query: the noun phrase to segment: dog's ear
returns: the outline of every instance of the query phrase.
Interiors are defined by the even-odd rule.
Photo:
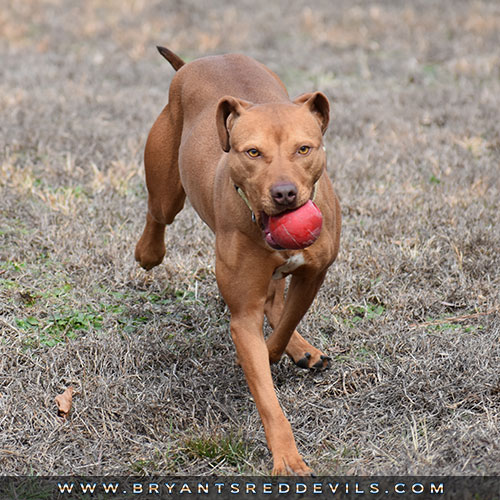
[[[323,134],[325,133],[329,123],[330,107],[328,99],[323,93],[318,91],[313,93],[306,93],[299,96],[293,101],[295,104],[307,106],[311,113],[315,116],[319,123]]]
[[[226,95],[225,97],[221,98],[217,106],[216,117],[216,124],[220,142],[222,148],[225,152],[229,152],[230,146],[229,134],[236,118],[245,112],[246,109],[252,105],[252,103]]]

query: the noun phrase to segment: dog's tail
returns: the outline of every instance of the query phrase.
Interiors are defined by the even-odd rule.
[[[157,46],[157,48],[160,53],[172,66],[176,71],[180,69],[185,63],[183,60],[167,48],[161,46]]]

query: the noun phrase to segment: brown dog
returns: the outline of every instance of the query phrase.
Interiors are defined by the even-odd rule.
[[[322,138],[329,122],[329,102],[321,92],[305,94],[291,101],[283,84],[275,74],[253,59],[240,55],[206,57],[187,64],[169,50],[159,46],[160,53],[178,70],[170,86],[169,101],[150,131],[145,150],[146,179],[149,196],[146,225],[134,256],[143,268],[150,269],[161,262],[165,254],[164,230],[182,208],[187,195],[196,211],[216,235],[216,278],[221,293],[231,312],[230,327],[238,358],[261,417],[274,462],[273,474],[310,475],[311,471],[298,452],[291,428],[279,404],[273,385],[270,364],[278,361],[285,351],[300,368],[325,368],[329,358],[308,343],[295,329],[312,302],[338,252],[341,220],[339,203],[326,172],[326,158]],[[323,216],[321,235],[314,244],[302,250],[279,250],[270,246],[264,239],[268,217],[301,206],[314,196]],[[263,335],[264,314],[274,331],[266,341]],[[292,275],[287,296],[284,300],[285,276]]]

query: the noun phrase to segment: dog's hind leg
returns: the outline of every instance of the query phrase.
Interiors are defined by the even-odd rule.
[[[135,258],[143,268],[148,270],[161,263],[165,254],[165,228],[167,224],[171,224],[177,214],[183,207],[186,195],[182,186],[178,166],[178,153],[180,142],[182,124],[177,122],[181,120],[174,117],[179,115],[173,112],[169,103],[164,109],[152,127],[146,144],[144,158],[148,196],[148,209],[145,228],[135,250]]]

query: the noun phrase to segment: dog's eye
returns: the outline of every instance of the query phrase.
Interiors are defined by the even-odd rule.
[[[298,149],[298,153],[301,155],[307,155],[309,152],[311,148],[309,146],[303,145]]]
[[[247,153],[250,157],[255,158],[259,156],[260,156],[260,152],[255,148],[250,148],[252,149],[247,150]]]

